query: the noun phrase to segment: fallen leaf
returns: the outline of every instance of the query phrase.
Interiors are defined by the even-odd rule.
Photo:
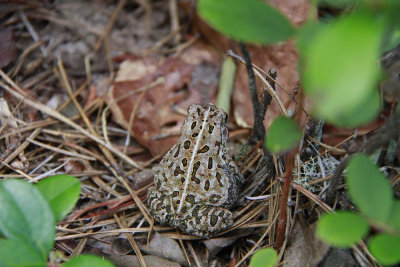
[[[9,29],[4,27],[0,27],[0,68],[6,67],[6,66],[16,58],[17,54],[17,50],[15,42],[14,43],[13,32]]]
[[[284,267],[299,266],[316,266],[321,260],[327,252],[330,246],[316,238],[315,231],[315,224],[307,227],[302,227],[297,221],[292,232],[289,236],[289,243],[285,251],[284,262]]]
[[[360,266],[359,264],[354,258],[350,249],[345,249],[335,248],[331,247],[328,252],[325,258],[320,262],[318,266],[323,267],[331,267],[340,266],[353,267]]]
[[[179,56],[170,56],[166,58],[148,57],[140,59],[127,59],[122,62],[112,87],[107,96],[106,100],[117,122],[128,130],[133,110],[137,106],[135,116],[131,125],[131,134],[139,143],[148,148],[152,155],[164,154],[177,141],[180,127],[185,116],[177,113],[173,106],[186,110],[189,105],[193,103],[205,104],[215,101],[218,82],[218,75],[220,64],[218,55],[211,47],[199,41],[185,50]],[[149,86],[153,83],[158,81],[157,85]]]
[[[229,246],[235,242],[238,238],[236,237],[224,237],[220,238],[214,238],[202,241],[209,251],[211,256],[216,255],[219,251],[225,247]]]
[[[113,255],[123,255],[127,254],[132,251],[133,251],[133,249],[128,240],[129,239],[121,238],[117,238],[113,240],[111,246],[111,251]]]
[[[134,190],[138,190],[142,188],[147,185],[153,181],[153,171],[150,169],[145,169],[143,170],[133,174],[132,177],[127,177],[132,181],[131,185]]]
[[[73,174],[80,173],[84,172],[85,168],[84,166],[81,162],[74,160],[70,160],[64,165],[64,169],[67,174]]]
[[[178,242],[170,238],[162,237],[159,233],[155,232],[150,241],[148,245],[141,248],[143,250],[148,254],[154,255],[163,258],[169,259],[175,262],[178,262],[183,265],[188,265],[187,261],[183,252]]]

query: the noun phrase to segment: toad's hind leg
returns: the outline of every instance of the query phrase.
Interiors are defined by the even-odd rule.
[[[227,228],[233,224],[233,217],[232,213],[228,210],[223,208],[210,205],[203,205],[199,204],[193,206],[188,212],[186,223],[178,226],[182,231],[186,232],[203,237],[208,238],[217,233]]]
[[[148,206],[150,207],[150,212],[154,219],[161,223],[168,223],[170,215],[168,214],[170,213],[168,209],[167,210],[168,204],[169,199],[165,197],[166,196],[160,192],[162,191],[160,191],[154,187],[150,187],[148,190],[147,199]]]

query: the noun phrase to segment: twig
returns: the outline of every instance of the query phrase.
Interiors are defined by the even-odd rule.
[[[245,44],[240,43],[240,48],[246,63],[246,67],[248,75],[249,81],[249,86],[251,101],[252,101],[253,113],[254,125],[252,134],[249,138],[249,144],[256,144],[260,140],[263,142],[265,135],[265,128],[263,122],[265,113],[262,112],[261,104],[258,98],[257,87],[254,73],[251,61],[251,57],[249,53]]]
[[[179,17],[178,12],[177,1],[175,0],[169,0],[169,10],[171,18],[171,32],[177,32],[174,39],[174,44],[177,45],[179,44],[181,37],[180,33],[179,32],[180,25],[179,24]]]
[[[39,142],[34,140],[30,138],[28,138],[27,141],[40,147],[42,147],[55,152],[73,157],[87,160],[91,160],[92,162],[96,158],[85,155],[73,152],[68,151],[63,149],[54,147],[50,145]]]
[[[149,35],[151,34],[152,28],[151,23],[151,19],[153,11],[151,4],[151,1],[145,0],[135,0],[145,11],[146,29],[146,34]]]
[[[296,153],[296,149],[293,149],[287,154],[285,167],[285,171],[284,182],[280,202],[280,215],[277,228],[276,239],[276,247],[277,249],[281,248],[285,237],[285,233],[287,220],[287,204],[290,186],[291,184],[291,179],[293,171],[293,162]]]
[[[269,94],[265,85],[264,84],[264,89],[262,95],[262,104],[263,102],[262,109],[263,107],[262,112],[264,113],[264,117],[268,107],[272,100],[272,98],[271,94]],[[265,78],[269,83],[275,92],[276,88],[275,87],[276,83],[277,73],[275,69],[273,68],[269,70],[268,74]]]
[[[40,39],[38,35],[32,25],[27,18],[25,14],[21,9],[19,13],[19,14],[22,20],[22,21],[30,34],[31,34],[32,38],[35,42],[40,42]],[[41,52],[45,58],[46,56],[47,58],[47,53],[46,49],[42,46],[42,43],[40,43],[40,48]]]

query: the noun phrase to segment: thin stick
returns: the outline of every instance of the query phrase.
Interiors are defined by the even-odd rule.
[[[276,241],[276,248],[278,249],[282,247],[285,236],[285,232],[287,220],[287,205],[289,190],[291,184],[291,180],[293,168],[293,161],[295,156],[296,150],[294,149],[288,153],[286,160],[285,172],[284,183],[281,196],[280,203],[280,215],[277,228]]]
[[[258,98],[257,88],[253,68],[252,69],[251,57],[249,53],[245,44],[240,43],[240,48],[245,60],[249,81],[249,85],[250,95],[252,103],[254,125],[252,134],[249,138],[249,142],[255,144],[260,140],[264,143],[265,133],[265,128],[263,122],[265,113],[262,112],[261,104]]]
[[[67,155],[72,157],[79,158],[87,160],[92,160],[90,161],[96,160],[94,157],[88,156],[81,154],[73,152],[59,148],[54,147],[50,145],[42,143],[30,138],[28,138],[27,141],[38,146],[45,148],[49,150],[54,151],[61,154]]]

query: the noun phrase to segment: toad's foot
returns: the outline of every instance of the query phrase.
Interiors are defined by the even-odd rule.
[[[224,208],[208,205],[197,204],[187,211],[188,215],[184,218],[171,218],[171,224],[183,231],[192,234],[206,238],[209,238],[219,232],[225,229],[233,224],[233,217],[232,213],[228,210]]]

